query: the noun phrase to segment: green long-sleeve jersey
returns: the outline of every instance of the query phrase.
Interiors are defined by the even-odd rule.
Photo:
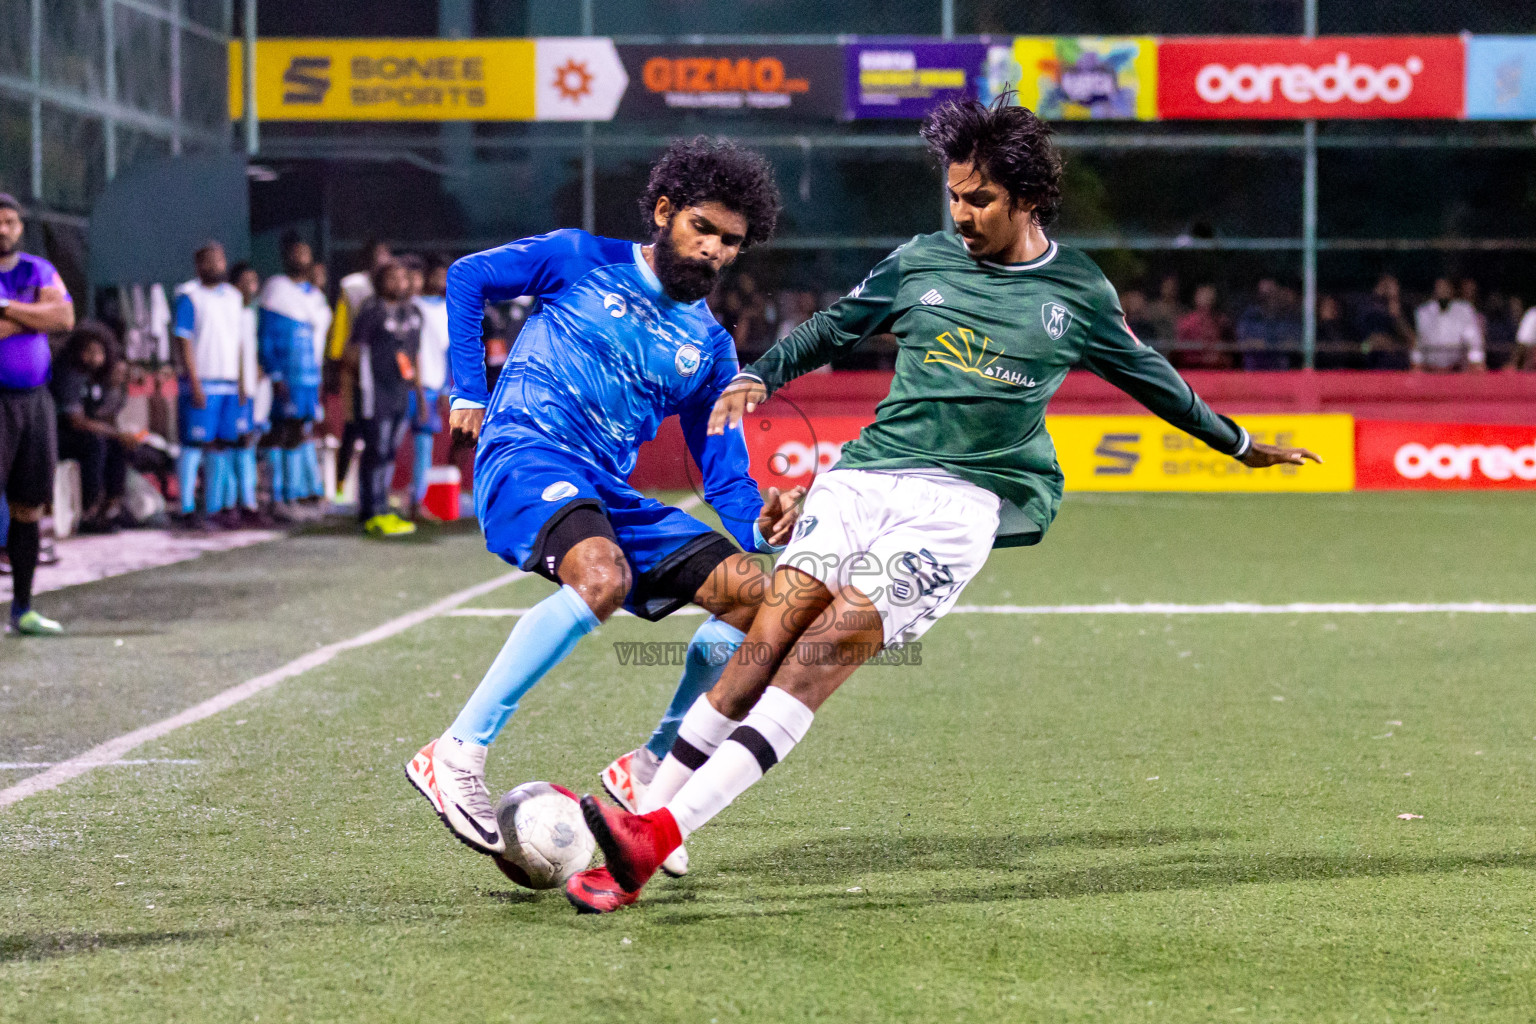
[[[939,233],[917,236],[879,263],[861,284],[827,310],[814,315],[745,370],[773,391],[872,334],[893,333],[899,344],[892,390],[878,405],[875,421],[843,448],[838,467],[881,471],[937,467],[997,494],[1004,502],[997,546],[1037,544],[1058,512],[1064,480],[1044,420],[1047,404],[1072,367],[1087,369],[1127,392],[1160,417],[1224,453],[1240,456],[1251,443],[1244,429],[1209,408],[1161,355],[1141,343],[1127,327],[1115,290],[1086,253],[1052,242],[1042,256],[1029,263],[1006,265],[972,259],[957,236]]]

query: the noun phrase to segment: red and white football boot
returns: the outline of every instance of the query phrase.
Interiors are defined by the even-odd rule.
[[[584,819],[605,856],[607,868],[616,883],[627,892],[636,892],[652,877],[661,864],[682,842],[680,830],[666,807],[643,815],[635,815],[621,809],[605,805],[589,794],[580,800]]]
[[[639,763],[642,759],[651,758],[651,775],[654,776],[656,765],[654,755],[643,747],[622,755],[614,760],[599,776],[604,790],[615,803],[631,813],[639,813],[638,808],[649,785],[642,777],[644,766]],[[681,878],[689,873],[689,857],[686,847],[680,846],[661,864],[661,870],[670,877]]]
[[[582,871],[571,877],[566,883],[566,896],[579,914],[609,913],[636,902],[639,896],[638,890],[632,892],[624,890],[613,878],[607,867],[603,866]]]
[[[501,853],[505,848],[484,775],[485,748],[473,743],[461,744],[445,737],[429,742],[405,766],[406,778],[431,804],[443,823],[455,837],[476,852],[491,855]],[[449,743],[459,748],[450,750]]]

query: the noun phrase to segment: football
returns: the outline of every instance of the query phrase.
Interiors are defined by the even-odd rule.
[[[494,858],[504,874],[518,885],[535,890],[555,888],[591,863],[596,843],[584,820],[576,794],[565,788],[546,782],[537,781],[523,784],[508,792],[497,802],[496,817],[507,848]]]

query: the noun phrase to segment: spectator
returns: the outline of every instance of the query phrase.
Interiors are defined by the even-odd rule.
[[[1462,370],[1477,372],[1486,368],[1483,336],[1477,312],[1469,302],[1456,298],[1450,278],[1436,279],[1431,299],[1416,310],[1417,343],[1410,354],[1413,368],[1441,372],[1451,372]]]
[[[739,358],[743,365],[758,357],[770,347],[774,340],[772,317],[766,295],[758,290],[754,280],[750,275],[743,273],[738,276],[724,303],[725,317],[734,321],[732,332]]]
[[[783,293],[780,304],[775,341],[781,340],[789,335],[794,329],[807,320],[818,311],[817,295],[812,291],[792,291]]]
[[[413,434],[413,466],[411,500],[411,515],[414,520],[426,514],[422,507],[428,484],[427,475],[431,466],[436,435],[443,429],[439,396],[447,384],[449,339],[446,294],[447,265],[434,261],[425,272],[421,293],[414,298],[422,318],[417,364],[419,388],[411,392],[408,412]]]
[[[85,320],[69,335],[61,351],[50,386],[58,409],[60,457],[78,461],[81,476],[82,512],[79,527],[81,533],[111,533],[124,524],[121,504],[131,454],[140,442],[137,436],[117,429],[117,419],[127,400],[128,365],[121,357],[116,337],[104,323]]]
[[[344,358],[353,324],[364,303],[373,296],[372,273],[393,257],[390,247],[382,241],[370,240],[364,248],[364,267],[341,279],[327,347],[326,377],[329,393],[339,397],[342,420],[336,470],[336,483],[339,488],[348,474],[355,451],[361,440],[360,430],[353,418],[355,379],[350,375]]]
[[[1264,278],[1258,283],[1256,298],[1239,320],[1236,329],[1237,344],[1242,355],[1242,368],[1251,371],[1269,371],[1291,369],[1300,346],[1300,319],[1295,316],[1294,303],[1288,296],[1289,289],[1283,289],[1273,278]]]
[[[1186,311],[1179,299],[1180,288],[1177,274],[1166,274],[1161,278],[1157,299],[1147,305],[1147,319],[1152,324],[1151,340],[1166,343],[1176,338],[1178,322]]]
[[[1399,282],[1392,274],[1384,273],[1379,278],[1357,322],[1357,333],[1362,339],[1362,350],[1365,368],[1377,370],[1397,370],[1408,369],[1410,365],[1410,353],[1415,344],[1414,332],[1403,312]]]
[[[1484,314],[1485,357],[1489,370],[1507,368],[1516,357],[1517,351],[1516,332],[1524,311],[1524,305],[1518,297],[1513,295],[1507,296],[1496,292],[1490,295]]]
[[[416,526],[390,511],[389,500],[396,453],[408,426],[409,394],[420,387],[417,364],[423,315],[409,293],[409,273],[403,264],[391,259],[374,272],[374,295],[359,313],[352,332],[350,355],[357,369],[355,418],[360,422],[364,445],[360,465],[358,517],[369,536],[387,538],[414,533]],[[424,398],[417,394],[418,409]]]
[[[1150,343],[1156,340],[1156,326],[1149,317],[1147,299],[1144,291],[1137,288],[1131,288],[1119,294],[1122,308],[1127,326],[1138,338]]]
[[[1516,332],[1517,351],[1506,368],[1511,371],[1529,368],[1536,368],[1536,305],[1534,305],[1523,314]]]
[[[284,272],[267,279],[259,299],[258,346],[261,367],[273,384],[271,461],[274,517],[292,522],[309,517],[300,503],[319,496],[320,481],[312,479],[307,447],[319,409],[320,366],[318,361],[319,339],[324,339],[331,320],[330,309],[308,278],[313,259],[310,245],[294,232],[285,233],[281,241]]]
[[[233,450],[234,476],[234,492],[228,504],[239,513],[231,517],[247,527],[270,528],[275,521],[259,508],[258,451],[261,439],[269,432],[272,401],[271,381],[261,372],[257,355],[257,298],[261,290],[261,277],[250,265],[242,262],[231,268],[230,279],[241,295],[241,392],[247,396],[241,410],[240,419],[245,431],[239,438]]]
[[[1342,306],[1338,298],[1324,293],[1318,300],[1316,331],[1315,366],[1319,369],[1364,369],[1365,361],[1359,339],[1343,316]]]
[[[327,265],[318,261],[311,266],[310,275],[310,281],[323,298],[328,294],[328,286],[329,278]]]
[[[1194,295],[1194,308],[1178,320],[1175,336],[1177,343],[1173,352],[1172,364],[1181,369],[1230,369],[1233,361],[1224,346],[1231,340],[1231,323],[1216,307],[1217,293],[1215,285],[1207,283],[1197,286]]]

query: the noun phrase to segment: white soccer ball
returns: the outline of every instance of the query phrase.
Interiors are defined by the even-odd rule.
[[[496,814],[506,850],[495,858],[498,866],[513,882],[531,889],[548,889],[561,886],[574,874],[588,867],[594,854],[595,840],[586,824],[576,795],[563,787],[537,781],[523,784],[505,794],[497,803]]]

